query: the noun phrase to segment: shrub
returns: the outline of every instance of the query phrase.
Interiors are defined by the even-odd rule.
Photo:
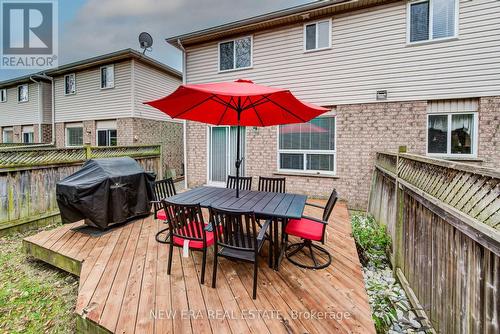
[[[369,264],[376,267],[380,267],[388,264],[387,258],[386,254],[391,244],[390,236],[387,234],[385,225],[378,224],[373,217],[361,214],[356,214],[352,216],[352,224],[353,236],[356,242],[362,261],[365,266]]]

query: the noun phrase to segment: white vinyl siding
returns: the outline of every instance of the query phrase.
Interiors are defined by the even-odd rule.
[[[143,63],[134,60],[133,64],[134,90],[133,99],[134,97],[134,116],[137,117],[163,121],[172,120],[168,115],[148,105],[143,104],[143,102],[149,101],[161,98],[175,91],[182,82],[180,78],[175,77],[157,69],[151,67]],[[180,120],[174,120],[172,121],[180,122]]]
[[[0,104],[0,126],[26,125],[29,124],[38,124],[40,116],[38,103],[39,99],[38,89],[38,85],[30,82],[28,90],[29,95],[27,102],[19,103],[18,100],[18,86],[13,86],[6,88],[7,97],[6,102]]]
[[[262,84],[288,88],[301,99],[321,105],[328,105],[376,102],[376,91],[388,90],[388,102],[393,101],[448,99],[498,95],[500,84],[500,33],[500,1],[493,0],[473,1],[461,0],[460,5],[460,39],[443,42],[408,46],[406,42],[406,2],[398,2],[334,16],[332,27],[332,48],[321,52],[303,53],[303,23],[253,34],[253,68],[236,72],[218,73],[218,41],[187,48],[187,83],[202,83],[234,80],[243,77]]]
[[[76,73],[78,80],[78,90],[77,94],[64,96],[64,76],[59,76],[54,79],[55,89],[55,94],[56,122],[70,122],[88,120],[100,120],[132,117],[131,76],[131,61],[126,61],[115,64],[114,68],[115,76],[113,89],[100,89],[100,67],[94,68]]]

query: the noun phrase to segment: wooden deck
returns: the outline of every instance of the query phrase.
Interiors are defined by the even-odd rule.
[[[167,275],[168,245],[160,244],[154,238],[156,231],[164,225],[150,216],[104,233],[91,232],[80,223],[67,225],[26,238],[24,244],[26,251],[39,259],[80,276],[79,292],[76,304],[77,328],[79,332],[102,333],[332,333],[375,333],[359,261],[351,234],[348,212],[345,204],[339,203],[333,212],[328,230],[329,235],[326,246],[333,255],[332,265],[326,269],[317,271],[300,269],[284,259],[278,272],[269,268],[264,257],[259,267],[257,299],[252,300],[252,265],[221,259],[216,289],[211,288],[212,256],[209,252],[205,285],[199,285],[201,254],[192,251],[187,259],[182,257],[179,248],[175,249],[171,276]],[[308,207],[305,214],[320,216],[318,209]]]

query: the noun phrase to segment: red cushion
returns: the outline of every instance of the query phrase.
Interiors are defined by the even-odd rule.
[[[164,221],[167,220],[167,219],[164,209],[160,209],[162,210],[159,210],[156,214],[157,219],[164,220]]]
[[[293,219],[289,220],[287,224],[285,229],[285,233],[305,239],[319,241],[322,239],[323,233],[324,224],[305,218],[299,219]]]
[[[201,223],[197,222],[192,222],[188,224],[188,225],[184,227],[184,231],[189,231],[189,232],[193,231],[193,230],[198,231],[198,235],[196,237],[198,237],[202,238],[202,236]],[[207,247],[213,245],[214,243],[214,236],[213,232],[207,231],[206,232],[206,243]],[[189,243],[189,248],[202,249],[203,247],[203,241],[190,240]],[[179,245],[177,246],[182,246],[184,245],[184,241],[185,239],[181,237],[174,236],[173,239],[174,244]],[[192,229],[191,228],[191,224],[195,224]]]

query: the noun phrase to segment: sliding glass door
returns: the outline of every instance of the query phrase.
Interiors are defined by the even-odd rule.
[[[225,184],[228,175],[235,175],[236,171],[235,166],[237,138],[237,127],[221,126],[214,126],[209,128],[209,157],[208,180],[209,184]],[[245,157],[245,129],[243,126],[240,130],[240,147],[241,157]],[[245,162],[244,159],[240,169],[240,175],[245,175]]]

